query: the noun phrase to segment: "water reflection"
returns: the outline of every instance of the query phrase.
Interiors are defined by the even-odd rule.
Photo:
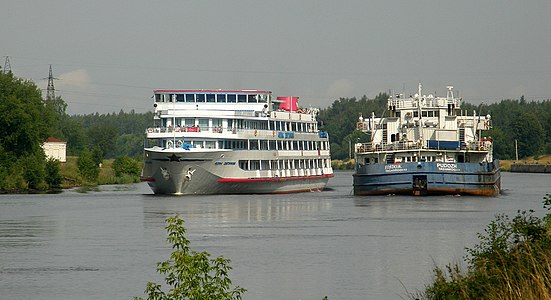
[[[0,291],[5,299],[128,299],[141,294],[148,280],[163,281],[155,272],[157,262],[167,258],[172,248],[166,242],[165,219],[177,213],[184,218],[193,248],[232,259],[232,281],[248,289],[244,299],[322,299],[326,294],[331,299],[404,299],[405,289],[412,291],[419,289],[430,279],[433,266],[461,260],[466,248],[477,242],[476,233],[482,231],[495,214],[506,213],[512,216],[519,209],[535,209],[538,214],[546,213],[540,204],[551,177],[520,174],[503,174],[503,186],[508,191],[498,197],[418,197],[396,196],[356,197],[351,195],[351,173],[336,173],[327,192],[286,195],[240,195],[168,197],[154,196],[146,185],[108,186],[84,193],[73,190],[57,195],[0,195]]]
[[[158,222],[158,218],[165,219],[169,216],[176,214],[184,215],[186,222],[204,221],[217,222],[223,223],[236,220],[250,222],[269,222],[285,220],[295,220],[306,214],[311,214],[317,212],[327,211],[332,208],[333,202],[321,199],[299,198],[280,195],[267,195],[247,196],[225,195],[223,196],[198,196],[176,197],[161,197],[159,196],[147,197],[144,209],[144,215],[147,222]]]

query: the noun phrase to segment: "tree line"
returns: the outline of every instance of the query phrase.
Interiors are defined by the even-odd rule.
[[[40,90],[33,82],[19,78],[10,73],[0,72],[0,191],[11,187],[44,189],[45,187],[58,185],[58,179],[54,176],[53,182],[48,182],[57,168],[53,162],[47,164],[41,145],[49,137],[57,138],[67,142],[67,156],[80,156],[84,151],[86,155],[93,153],[97,160],[127,156],[138,160],[142,159],[145,128],[150,127],[153,121],[153,112],[138,113],[134,111],[103,114],[98,113],[78,115],[70,115],[66,113],[67,104],[60,96],[53,99],[43,99]],[[484,133],[486,137],[492,137],[494,141],[494,156],[499,159],[515,159],[518,144],[518,158],[551,154],[551,100],[539,101],[526,101],[523,96],[519,100],[511,99],[503,100],[497,103],[476,105],[468,103],[463,104],[462,109],[471,112],[475,110],[482,115],[491,114],[494,128]],[[360,98],[341,98],[335,101],[328,107],[321,110],[318,117],[321,128],[329,133],[332,159],[345,159],[353,156],[353,143],[367,142],[367,135],[355,129],[360,114],[368,118],[373,112],[380,117],[385,110],[389,94],[381,93],[369,100],[365,95]]]
[[[43,99],[41,90],[31,81],[16,77],[10,72],[0,72],[0,192],[56,189],[61,186],[62,180],[59,161],[47,160],[42,145],[47,138],[51,137],[67,141],[67,156],[81,156],[79,163],[79,174],[91,183],[97,182],[98,168],[104,158],[118,158],[113,165],[115,174],[127,173],[136,176],[136,164],[124,158],[131,157],[141,160],[145,128],[153,121],[153,113],[137,113],[133,111],[108,114],[68,115],[66,111],[67,105],[60,96],[53,99]]]
[[[482,133],[486,137],[491,137],[494,142],[494,157],[501,159],[515,159],[517,147],[519,159],[531,156],[536,156],[551,154],[551,100],[539,101],[526,101],[522,95],[519,100],[507,99],[496,103],[476,105],[464,102],[461,108],[470,114],[474,111],[483,115],[491,114],[493,129]],[[382,115],[386,108],[386,104],[389,94],[381,93],[373,99],[369,99],[365,96],[359,98],[341,98],[333,102],[331,106],[321,110],[318,117],[323,129],[329,133],[332,159],[346,159],[353,155],[353,144],[359,142],[367,142],[367,135],[355,129],[360,113],[364,118],[371,116],[373,111],[378,117]]]

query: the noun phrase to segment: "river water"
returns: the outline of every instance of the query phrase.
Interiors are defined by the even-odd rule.
[[[503,194],[494,198],[448,196],[436,197],[383,196],[357,197],[351,195],[351,172],[339,172],[329,181],[329,191],[288,195],[155,196],[145,184],[109,186],[86,192],[72,189],[56,195],[0,195],[0,299],[128,299],[142,295],[148,281],[162,282],[163,278],[155,272],[157,262],[167,259],[172,248],[166,243],[165,218],[178,213],[185,221],[192,248],[231,259],[233,284],[248,288],[243,299],[321,299],[326,295],[331,299],[407,299],[406,293],[421,290],[431,279],[433,266],[462,261],[466,247],[472,247],[478,241],[477,236],[497,214],[515,215],[518,210],[535,210],[538,216],[545,215],[541,200],[546,192],[551,192],[551,175],[502,173]]]

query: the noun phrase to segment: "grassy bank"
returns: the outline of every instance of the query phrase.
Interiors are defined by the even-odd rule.
[[[345,160],[333,160],[331,161],[331,165],[334,170],[353,170],[354,168],[355,160],[353,159],[347,159]]]
[[[468,250],[469,256],[466,260],[467,269],[463,271],[459,264],[451,264],[443,268],[435,267],[433,283],[427,286],[424,292],[414,295],[409,295],[411,299],[513,299],[525,299],[530,300],[551,299],[551,213],[541,218],[533,216],[533,211],[519,211],[513,219],[505,215],[499,215],[488,225],[483,234],[478,235],[480,240],[479,244]],[[551,194],[544,197],[543,206],[549,210],[551,206]]]
[[[529,157],[523,159],[516,161],[518,160],[500,160],[501,170],[503,171],[510,172],[512,163],[513,164],[551,164],[551,155],[543,155],[545,156]]]
[[[113,170],[113,165],[114,159],[108,159],[104,160],[100,168],[98,179],[96,182],[88,181],[79,174],[77,163],[78,157],[74,156],[69,156],[66,163],[62,164],[60,172],[63,178],[62,188],[68,188],[82,186],[92,186],[110,184],[125,184],[139,182],[139,178],[135,176],[124,175],[117,177]]]

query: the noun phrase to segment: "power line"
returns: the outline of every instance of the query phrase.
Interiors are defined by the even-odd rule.
[[[5,61],[3,71],[4,74],[7,74],[12,72],[11,70],[11,66],[9,58],[9,56],[5,56]]]
[[[50,101],[55,99],[55,94],[54,79],[59,79],[53,77],[52,69],[52,65],[50,63],[48,80],[47,93],[47,100]]]

